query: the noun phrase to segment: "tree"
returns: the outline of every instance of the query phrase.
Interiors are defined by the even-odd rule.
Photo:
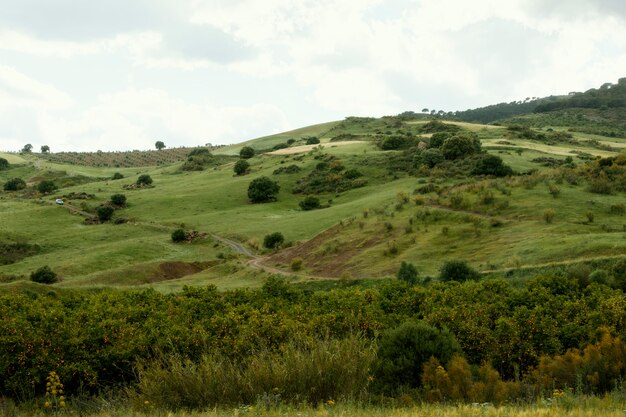
[[[319,198],[312,196],[307,196],[304,200],[300,201],[299,204],[300,208],[305,211],[317,209],[321,208],[321,206]]]
[[[495,155],[485,154],[480,156],[471,174],[478,175],[492,175],[497,177],[501,177],[513,174],[512,168],[507,165],[505,165],[500,157]]]
[[[280,189],[280,187],[278,183],[265,176],[254,179],[254,180],[250,182],[248,189],[248,196],[252,203],[259,203],[272,201],[276,200],[276,197]]]
[[[459,134],[446,139],[441,147],[441,151],[445,159],[450,160],[459,159],[475,153],[480,150],[480,142],[476,138],[463,134]],[[478,141],[478,144],[475,142]]]
[[[48,145],[44,145],[42,146],[41,147],[41,153],[49,153],[50,151],[50,147]]]
[[[444,157],[439,149],[434,148],[432,149],[428,149],[421,153],[420,157],[418,158],[416,162],[423,164],[431,168],[435,166],[444,161]]]
[[[0,158],[0,171],[9,169],[10,164],[9,163],[5,158]]]
[[[397,274],[397,278],[402,281],[404,281],[411,285],[417,283],[418,275],[417,269],[412,263],[408,263],[403,261]]]
[[[451,135],[451,133],[447,132],[436,132],[434,133],[433,133],[429,141],[429,148],[441,148],[441,147],[447,138],[448,139]]]
[[[20,178],[15,178],[8,180],[4,185],[4,190],[7,191],[17,191],[25,188],[26,187],[26,183]]]
[[[96,209],[96,213],[98,217],[98,218],[101,222],[105,222],[111,219],[114,212],[114,210],[111,206],[105,205],[104,206],[100,206]]]
[[[113,180],[123,179],[124,177],[124,175],[118,172],[115,172],[112,177],[112,181]]]
[[[478,280],[480,277],[480,273],[468,265],[467,262],[460,260],[445,261],[440,270],[440,275],[439,277],[440,281],[453,281],[462,282],[468,280]]]
[[[461,353],[461,348],[454,336],[446,329],[440,330],[420,321],[408,321],[396,328],[385,332],[380,341],[375,369],[377,383],[384,391],[392,391],[402,387],[418,387],[421,383],[422,366],[433,356],[443,363],[448,362],[455,353]]]
[[[171,235],[171,240],[176,243],[182,242],[182,241],[186,240],[186,235],[185,231],[181,228],[174,230]]]
[[[249,164],[246,160],[242,159],[241,159],[236,162],[234,166],[234,170],[235,174],[239,176],[247,173],[250,165]]]
[[[284,236],[279,232],[275,232],[265,236],[264,239],[263,243],[264,247],[270,249],[274,249],[278,247],[284,243]]]
[[[248,146],[244,146],[240,151],[239,156],[240,154],[240,158],[244,159],[248,159],[253,157],[255,155],[255,151],[252,147]]]
[[[110,200],[113,205],[120,207],[125,207],[127,199],[125,195],[123,194],[115,194],[111,196]]]
[[[52,284],[59,281],[56,273],[52,271],[50,267],[46,265],[46,266],[41,267],[35,271],[31,273],[30,277],[31,281],[44,284]]]
[[[151,185],[153,182],[152,178],[147,174],[143,174],[139,176],[136,182],[136,184],[141,186],[146,185]]]
[[[45,194],[52,192],[57,189],[57,187],[54,183],[53,181],[47,180],[43,180],[45,181],[41,181],[37,186],[37,189],[40,193]]]
[[[319,144],[320,142],[319,138],[315,137],[308,137],[306,140],[306,144],[309,145]]]
[[[33,145],[31,144],[25,144],[21,151],[23,153],[31,153],[33,148]]]
[[[166,146],[163,141],[156,141],[155,144],[155,148],[160,151],[161,150],[165,148]]]

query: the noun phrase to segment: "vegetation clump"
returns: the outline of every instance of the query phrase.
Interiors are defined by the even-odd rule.
[[[126,207],[127,197],[123,194],[115,194],[110,197],[110,201],[114,206],[121,207]]]
[[[103,205],[96,208],[96,214],[100,222],[105,222],[110,221],[112,217],[114,212],[114,208],[108,205]]]
[[[37,190],[41,193],[46,194],[50,193],[54,191],[58,188],[53,181],[47,180],[43,180],[45,181],[41,181],[37,186]]]
[[[300,201],[299,204],[300,208],[304,211],[306,211],[318,209],[322,207],[319,198],[312,196],[307,196],[304,200]]]
[[[242,147],[239,153],[241,159],[248,159],[252,158],[255,154],[255,149],[249,146],[245,146],[243,147]]]
[[[186,240],[186,234],[184,229],[180,228],[174,230],[171,235],[171,240],[176,243],[182,242]]]
[[[263,246],[268,249],[275,249],[281,246],[284,242],[284,237],[282,233],[278,232],[274,232],[265,236],[263,242]]]
[[[17,191],[25,188],[26,187],[26,183],[20,178],[13,178],[5,182],[5,183],[3,187],[4,191]]]
[[[444,282],[449,281],[453,281],[462,282],[468,280],[476,280],[480,278],[480,273],[468,265],[467,261],[457,260],[445,261],[440,269],[439,280]]]
[[[146,174],[141,174],[136,181],[136,184],[139,186],[150,186],[153,182],[153,180],[150,175]]]
[[[251,181],[248,187],[248,197],[252,203],[261,203],[275,201],[279,191],[280,187],[278,183],[265,176],[262,176]]]
[[[30,277],[31,281],[44,284],[52,284],[58,282],[58,277],[56,273],[52,271],[50,267],[46,265],[37,269],[37,270],[31,273]]]
[[[10,167],[10,165],[7,159],[3,158],[0,158],[0,171],[4,170],[8,170]]]
[[[248,172],[250,165],[245,159],[239,159],[234,165],[233,169],[235,174],[238,176],[244,175]]]

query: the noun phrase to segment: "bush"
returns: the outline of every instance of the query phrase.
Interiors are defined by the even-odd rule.
[[[280,143],[275,145],[271,148],[274,150],[276,150],[285,149],[289,147],[290,146],[286,143]]]
[[[26,187],[26,183],[20,178],[15,178],[8,180],[4,185],[4,190],[7,191],[17,191],[25,188]]]
[[[186,235],[185,231],[181,228],[174,230],[171,235],[171,240],[176,243],[182,242],[182,241],[186,240]]]
[[[124,177],[124,175],[118,172],[115,172],[112,177],[112,181],[113,180],[123,179]]]
[[[444,281],[453,281],[462,282],[468,280],[476,280],[480,278],[480,273],[468,265],[467,262],[461,260],[445,261],[440,270],[439,280]]]
[[[319,138],[315,137],[308,137],[306,140],[306,145],[310,145],[319,144],[320,142]]]
[[[265,248],[272,249],[278,248],[280,246],[284,243],[284,236],[279,232],[275,232],[270,234],[269,234],[264,237],[263,245]]]
[[[433,133],[429,141],[428,147],[431,148],[441,148],[445,140],[452,136],[451,133],[447,132],[435,132],[437,133]]]
[[[153,181],[150,175],[146,174],[143,174],[139,176],[136,182],[137,185],[150,185],[154,182]]]
[[[101,222],[105,222],[110,220],[114,212],[114,211],[113,207],[106,205],[102,206],[99,206],[96,210],[96,214],[98,218]]]
[[[560,190],[556,185],[552,184],[548,184],[549,193],[555,198],[556,198],[559,196],[560,192]]]
[[[125,195],[123,194],[115,194],[111,196],[110,200],[113,205],[120,207],[125,207],[127,199]]]
[[[265,176],[254,179],[254,180],[250,182],[248,189],[248,198],[254,203],[259,203],[272,201],[276,200],[276,197],[280,189],[280,187],[278,183]]]
[[[246,160],[242,159],[239,159],[235,164],[233,169],[236,175],[240,176],[246,174],[248,171],[250,165],[249,164]]]
[[[417,164],[422,164],[432,168],[444,161],[444,157],[439,149],[428,149],[421,153],[420,157],[416,159]]]
[[[551,223],[554,221],[555,214],[555,210],[550,208],[546,209],[545,209],[543,213],[543,218],[545,222],[546,223],[550,224]]]
[[[455,353],[460,353],[461,349],[454,336],[446,329],[440,330],[422,322],[409,321],[396,328],[385,332],[380,341],[377,358],[375,366],[376,384],[380,391],[392,394],[403,387],[414,388],[420,386],[423,366],[432,356],[443,362],[449,361]]]
[[[251,147],[249,146],[245,146],[239,151],[240,158],[244,159],[248,159],[252,158],[255,154],[255,150]]]
[[[303,261],[302,258],[298,257],[294,258],[293,258],[290,265],[291,270],[295,272],[296,271],[300,271],[302,268]]]
[[[188,155],[188,157],[199,156],[212,156],[209,150],[209,149],[202,147],[197,147],[199,148],[194,148]]]
[[[624,215],[626,212],[626,208],[624,204],[622,203],[618,203],[620,204],[615,204],[611,205],[609,211],[611,214],[620,215]]]
[[[0,158],[0,171],[9,169],[9,162],[4,158]]]
[[[41,181],[37,186],[37,189],[40,193],[45,194],[52,192],[57,189],[57,187],[54,183],[53,181],[47,180],[43,180],[45,181]]]
[[[321,206],[319,198],[312,196],[307,196],[304,200],[300,201],[299,204],[300,208],[305,211],[317,209],[319,209]]]
[[[473,175],[491,175],[497,177],[501,177],[513,174],[513,172],[511,168],[503,163],[502,159],[498,156],[489,154],[480,155],[472,172]]]
[[[408,263],[403,261],[397,274],[398,279],[412,285],[417,283],[418,277],[418,273],[416,267],[412,263]]]
[[[58,282],[58,278],[56,273],[52,271],[50,267],[46,265],[42,267],[31,273],[30,278],[31,281],[44,284],[52,284]]]
[[[441,147],[441,152],[445,159],[450,160],[459,159],[475,153],[480,150],[480,141],[471,135],[461,134],[446,139]]]

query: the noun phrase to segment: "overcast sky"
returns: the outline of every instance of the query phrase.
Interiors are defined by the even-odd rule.
[[[49,145],[52,151],[151,149],[157,139],[170,146],[232,143],[306,125],[352,116],[379,116],[420,109],[459,110],[535,96],[582,91],[626,76],[626,1],[620,0],[119,0],[0,0],[0,150],[19,150],[24,144]]]

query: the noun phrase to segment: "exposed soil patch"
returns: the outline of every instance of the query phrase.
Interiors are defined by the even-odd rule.
[[[344,146],[353,144],[357,144],[368,143],[367,141],[345,141],[341,142],[323,143],[311,145],[304,145],[281,149],[266,153],[269,155],[284,155],[302,153],[307,152],[320,145],[331,148],[338,146]]]
[[[146,283],[152,283],[175,279],[194,274],[215,265],[217,262],[197,262],[189,263],[176,261],[174,262],[164,262],[159,264],[157,269],[151,276],[146,279]]]

